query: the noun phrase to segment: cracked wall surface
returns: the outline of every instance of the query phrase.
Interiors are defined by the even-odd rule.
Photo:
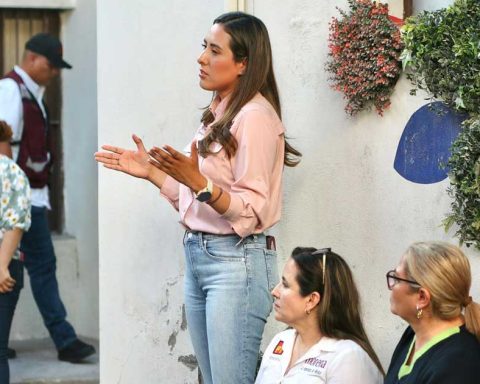
[[[142,181],[99,169],[100,304],[101,354],[101,383],[198,383],[198,369],[189,338],[183,302],[183,283],[184,257],[182,243],[183,234],[178,215],[166,200],[162,199],[156,189]],[[121,146],[131,146],[131,133],[138,133],[148,147],[168,143],[177,148],[182,149],[198,127],[202,108],[209,103],[210,94],[198,88],[198,66],[196,59],[201,49],[201,43],[214,18],[223,12],[224,1],[202,0],[202,6],[192,7],[192,3],[186,0],[162,1],[143,0],[119,3],[114,0],[97,1],[98,53],[99,143],[114,143]]]
[[[346,8],[347,0],[301,1],[256,0],[246,2],[248,8],[263,20],[269,29],[274,55],[274,63],[283,109],[283,119],[292,144],[304,154],[302,162],[297,168],[285,170],[283,221],[271,231],[277,238],[280,270],[294,246],[330,247],[349,262],[360,290],[367,330],[385,366],[406,324],[389,313],[389,294],[385,282],[385,272],[397,264],[403,252],[412,241],[434,239],[455,242],[451,233],[445,234],[440,223],[449,206],[445,182],[432,185],[418,186],[404,180],[392,169],[399,138],[408,119],[424,102],[423,96],[409,97],[410,84],[402,77],[393,94],[391,107],[381,118],[374,113],[363,113],[353,119],[345,115],[343,96],[331,89],[324,68],[327,55],[328,21],[337,13],[336,6]],[[99,176],[101,383],[198,383],[198,370],[189,339],[183,304],[183,270],[182,229],[178,223],[178,216],[154,187],[140,181],[101,169]],[[223,12],[224,1],[203,1],[200,8],[185,0],[121,2],[102,0],[98,5],[98,42],[99,142],[132,147],[130,135],[133,131],[143,138],[146,146],[169,144],[181,150],[190,139],[199,122],[201,111],[210,101],[210,95],[198,88],[198,67],[196,60],[204,36],[214,18]],[[263,345],[277,332],[286,327],[270,318],[266,328]],[[480,254],[467,250],[472,262],[473,276],[480,276]],[[474,297],[480,295],[480,282],[476,280],[471,292]]]

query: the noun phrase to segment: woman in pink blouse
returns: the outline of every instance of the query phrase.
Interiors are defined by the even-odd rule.
[[[268,246],[264,232],[280,220],[282,197],[282,173],[284,165],[295,166],[301,154],[285,141],[285,129],[281,121],[281,109],[272,64],[272,56],[268,33],[264,24],[256,17],[238,12],[224,14],[217,18],[204,40],[202,54],[198,57],[200,85],[203,89],[213,91],[214,97],[210,107],[204,111],[200,126],[190,145],[190,153],[186,155],[167,145],[147,151],[139,137],[132,135],[138,150],[134,151],[107,145],[101,147],[104,151],[96,153],[96,160],[108,168],[146,179],[160,188],[162,194],[179,211],[182,222],[187,229],[183,242],[186,256],[185,287],[186,314],[192,342],[205,383],[253,383],[259,347],[265,323],[272,306],[270,291],[278,282],[276,254],[273,243]]]

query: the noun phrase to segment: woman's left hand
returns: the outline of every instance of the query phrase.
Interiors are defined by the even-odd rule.
[[[195,140],[191,145],[191,150],[190,157],[184,155],[168,145],[164,145],[163,148],[154,147],[148,152],[152,159],[149,160],[153,165],[173,178],[180,183],[185,185],[195,192],[197,192],[205,187],[207,183],[206,178],[199,172],[198,158],[198,154]]]
[[[0,269],[0,293],[6,293],[12,291],[16,282],[15,281],[11,276],[9,272],[8,267],[3,268],[2,266]]]

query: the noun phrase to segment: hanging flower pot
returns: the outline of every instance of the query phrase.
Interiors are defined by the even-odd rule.
[[[348,12],[339,9],[342,18],[333,18],[330,24],[329,47],[329,58],[326,65],[326,69],[329,73],[333,89],[343,92],[347,104],[344,110],[351,115],[354,115],[360,111],[374,106],[377,112],[381,115],[390,104],[390,96],[401,72],[401,66],[399,59],[403,46],[399,30],[389,17],[387,5],[366,0],[349,0],[350,8]]]

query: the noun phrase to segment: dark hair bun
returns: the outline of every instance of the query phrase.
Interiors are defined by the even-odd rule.
[[[0,120],[0,141],[9,141],[12,136],[12,130],[10,126],[4,121]]]

